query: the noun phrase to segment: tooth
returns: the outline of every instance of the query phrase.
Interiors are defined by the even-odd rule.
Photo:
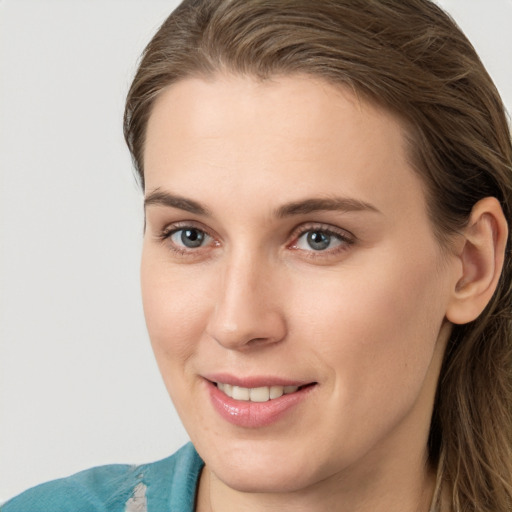
[[[296,392],[299,388],[299,386],[268,386],[256,388],[246,388],[238,386],[234,386],[229,384],[218,382],[217,387],[228,396],[236,400],[259,402],[265,402],[271,399],[276,399],[280,397],[284,394],[288,394]]]
[[[233,397],[233,386],[229,384],[224,384],[224,390],[223,388],[224,393],[230,397]]]
[[[270,399],[275,399],[280,397],[284,394],[284,390],[283,386],[271,386],[269,391],[269,395]]]
[[[236,400],[243,400],[248,401],[250,398],[250,389],[237,386],[233,386],[232,391],[232,398]]]
[[[261,387],[257,388],[251,388],[250,391],[250,400],[253,402],[264,402],[268,401],[270,397],[269,394],[269,387]]]

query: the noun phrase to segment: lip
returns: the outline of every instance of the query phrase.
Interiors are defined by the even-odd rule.
[[[304,386],[313,383],[313,381],[283,379],[285,378],[270,376],[260,376],[240,377],[225,373],[218,373],[214,374],[209,374],[203,375],[203,378],[211,382],[218,382],[248,388],[252,388],[268,386]]]
[[[303,402],[317,386],[315,382],[294,381],[271,377],[259,377],[241,378],[227,375],[206,376],[204,380],[213,407],[224,420],[236,426],[246,428],[259,428],[271,425],[277,422]],[[237,386],[250,388],[277,385],[278,386],[306,386],[293,393],[286,394],[276,399],[272,399],[265,402],[255,402],[236,400],[228,396],[216,387],[215,382],[220,382]]]

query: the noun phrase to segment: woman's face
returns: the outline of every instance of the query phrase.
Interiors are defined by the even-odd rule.
[[[327,479],[380,474],[411,461],[418,467],[425,463],[427,438],[435,388],[449,327],[444,316],[454,282],[455,258],[442,252],[433,234],[420,181],[407,161],[403,132],[396,117],[354,96],[351,92],[315,79],[297,76],[258,81],[245,77],[219,75],[211,80],[187,79],[171,86],[160,95],[149,121],[145,151],[146,223],[142,263],[142,292],[148,331],[163,379],[192,441],[214,475],[231,488],[248,491],[299,490]]]

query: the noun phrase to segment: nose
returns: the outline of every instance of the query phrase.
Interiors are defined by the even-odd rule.
[[[266,265],[255,258],[242,253],[238,257],[230,259],[225,265],[219,275],[220,286],[215,296],[216,300],[206,328],[207,334],[225,348],[233,350],[242,350],[277,343],[285,338],[287,330],[284,313],[281,309],[280,290],[277,273],[279,269],[270,269],[271,265]]]

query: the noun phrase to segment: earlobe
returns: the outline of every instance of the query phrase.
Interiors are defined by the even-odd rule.
[[[446,315],[448,320],[456,324],[463,324],[473,321],[479,316],[490,300],[495,290],[502,271],[508,234],[508,229],[506,220],[499,202],[496,198],[486,197],[474,205],[469,221],[462,234],[463,238],[459,255],[462,273],[455,285]]]

